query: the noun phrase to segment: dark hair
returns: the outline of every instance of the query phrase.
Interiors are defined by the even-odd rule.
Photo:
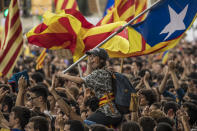
[[[174,121],[168,117],[161,117],[163,118],[159,118],[157,121],[157,123],[159,123],[163,122],[167,123],[173,127],[175,123],[175,121]]]
[[[191,98],[189,99],[197,100],[197,95],[193,93],[188,93],[188,96]]]
[[[43,82],[44,78],[43,74],[39,72],[35,72],[36,73],[32,74],[31,78],[34,80],[35,80],[36,83],[41,82]]]
[[[70,100],[69,103],[69,105],[75,107],[76,111],[76,114],[80,115],[80,109],[78,103],[73,100]]]
[[[48,131],[49,129],[49,124],[46,118],[41,116],[34,116],[36,117],[32,117],[30,120],[30,122],[33,122],[34,124],[34,130],[44,131]]]
[[[69,75],[76,76],[77,76],[79,72],[77,68],[73,68],[68,71]]]
[[[108,131],[106,127],[102,125],[98,124],[95,124],[90,126],[91,130],[92,131]]]
[[[92,112],[95,112],[99,107],[99,99],[96,97],[91,97],[93,98],[90,98],[85,102],[85,106],[90,108]]]
[[[102,68],[106,66],[106,60],[103,59],[99,57],[100,61],[99,68]]]
[[[168,123],[163,122],[159,123],[156,127],[156,131],[173,131],[173,129]]]
[[[140,71],[142,67],[143,66],[141,62],[139,61],[133,61],[133,63],[137,63],[136,64],[139,69]]]
[[[156,126],[156,123],[153,118],[146,116],[145,117],[141,117],[139,120],[139,123],[143,130],[144,131],[153,131],[155,126]]]
[[[9,95],[5,95],[5,97],[3,99],[2,104],[1,102],[2,106],[2,110],[3,108],[3,107],[7,105],[8,107],[8,113],[10,113],[12,108],[14,104],[12,97]]]
[[[14,112],[15,116],[15,120],[16,118],[19,119],[19,122],[22,129],[24,129],[25,126],[28,122],[31,116],[31,113],[29,109],[25,107],[20,106],[16,106],[12,108],[12,112]]]
[[[64,124],[70,125],[70,131],[84,131],[84,126],[80,121],[76,120],[69,120]]]
[[[157,100],[156,94],[153,90],[147,89],[143,89],[143,91],[142,89],[140,93],[145,96],[146,100],[148,101],[148,105],[150,105],[156,102]]]
[[[161,103],[157,102],[156,102],[152,104],[154,106],[158,109],[162,108],[161,107]]]
[[[44,101],[47,102],[48,92],[48,90],[44,87],[40,85],[36,85],[38,86],[35,86],[29,89],[30,92],[35,93],[37,97],[42,96]]]
[[[70,92],[74,92],[73,93],[74,98],[77,98],[79,94],[79,91],[77,87],[75,86],[71,86],[69,89]]]
[[[169,109],[173,109],[173,112],[176,113],[176,112],[179,108],[179,106],[176,102],[170,101],[171,102],[166,102],[164,105],[164,112],[167,114],[169,110]]]
[[[186,102],[182,104],[184,105],[183,106],[187,108],[188,108],[187,112],[190,118],[189,121],[190,125],[192,125],[196,123],[197,119],[197,105],[194,104],[190,102]]]
[[[8,91],[7,90],[9,91],[8,94],[10,91],[10,87],[6,84],[0,84],[0,88],[3,88],[4,91]]]
[[[121,129],[121,131],[140,131],[140,127],[138,123],[134,122],[125,122],[127,123],[123,123]]]

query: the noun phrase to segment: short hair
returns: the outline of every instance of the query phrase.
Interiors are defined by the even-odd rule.
[[[6,84],[0,84],[0,88],[3,88],[4,91],[7,91],[7,89],[10,93],[10,87]]]
[[[94,124],[90,126],[91,131],[108,131],[106,127],[104,125],[98,124]]]
[[[151,105],[157,101],[156,93],[152,90],[150,89],[145,89],[141,90],[140,94],[144,95],[147,101],[148,101],[148,105]]]
[[[29,89],[29,91],[36,94],[36,96],[39,96],[37,97],[42,96],[45,102],[47,102],[48,92],[48,90],[44,87],[40,85],[36,85],[38,86],[35,86]]]
[[[80,121],[76,120],[69,120],[64,124],[66,125],[70,125],[70,131],[84,131],[84,126]]]
[[[154,110],[156,111],[151,111],[149,115],[151,116],[149,117],[151,117],[156,121],[161,118],[164,117],[165,117],[165,113],[159,110]]]
[[[168,110],[171,109],[172,109],[175,114],[176,112],[179,108],[179,106],[176,102],[170,101],[171,102],[166,102],[164,105],[164,111],[167,115]]]
[[[197,121],[197,105],[196,105],[193,103],[189,102],[185,102],[184,104],[183,102],[183,107],[184,107],[188,108],[187,112],[189,117],[190,117],[189,121],[190,125],[192,125],[196,123]]]
[[[10,113],[12,108],[14,104],[14,102],[11,96],[9,95],[5,95],[5,97],[3,99],[2,103],[2,107],[6,106],[7,104],[8,108],[8,112]]]
[[[140,131],[140,127],[138,123],[134,122],[127,122],[123,123],[121,127],[121,131]]]
[[[85,106],[90,108],[92,112],[95,112],[99,107],[99,99],[96,97],[91,97],[93,98],[90,98],[85,102]]]
[[[156,126],[156,123],[153,118],[146,116],[145,117],[141,117],[139,120],[139,123],[143,130],[144,131],[153,131],[155,126]]]
[[[36,73],[32,74],[31,78],[34,80],[35,80],[36,83],[41,82],[43,82],[44,78],[43,74],[39,72],[35,72]]]
[[[18,118],[19,119],[19,123],[22,129],[24,129],[25,125],[28,123],[31,116],[31,113],[29,109],[25,107],[20,106],[16,106],[12,108],[12,113],[13,111],[15,115],[15,119]]]
[[[69,88],[70,92],[74,92],[73,93],[74,98],[77,98],[79,94],[79,90],[76,86],[72,86]]]
[[[156,131],[173,131],[173,129],[168,123],[163,122],[159,123],[156,127]]]
[[[161,117],[163,118],[159,118],[157,121],[157,123],[159,123],[164,122],[169,124],[173,127],[175,125],[175,121],[174,121],[168,117]]]
[[[162,108],[161,107],[161,103],[157,102],[156,102],[152,104],[154,106],[158,109]]]
[[[49,129],[49,123],[45,117],[39,116],[35,116],[31,118],[29,122],[33,122],[34,124],[34,130],[44,131],[48,131]]]

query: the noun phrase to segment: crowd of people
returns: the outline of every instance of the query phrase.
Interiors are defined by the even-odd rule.
[[[88,59],[80,62],[80,68],[75,67],[64,74],[61,72],[71,64],[73,60],[68,60],[64,58],[60,58],[55,51],[49,51],[46,58],[42,69],[36,70],[36,59],[39,55],[41,50],[33,46],[30,48],[35,57],[22,55],[16,65],[13,71],[13,77],[8,78],[4,77],[0,77],[0,126],[2,131],[8,129],[19,131],[109,131],[193,131],[197,130],[197,42],[192,43],[182,40],[175,49],[170,50],[167,64],[162,64],[160,58],[155,54],[145,56],[126,58],[123,59],[123,65],[121,66],[121,58],[110,58],[105,50],[99,48],[86,52]],[[135,92],[137,100],[130,111],[124,114],[119,111],[116,104],[110,95],[114,93],[112,78],[112,72],[120,72],[128,78]]]

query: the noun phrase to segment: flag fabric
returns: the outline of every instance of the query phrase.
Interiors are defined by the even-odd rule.
[[[29,45],[25,45],[24,48],[24,56],[27,57],[34,57],[34,56],[31,52]]]
[[[59,12],[60,10],[69,9],[80,10],[78,8],[77,1],[75,0],[54,0],[55,8],[56,8],[56,12]]]
[[[135,0],[135,16],[134,17],[138,16],[140,13],[147,9],[147,1],[149,0]],[[144,20],[146,16],[146,13],[140,17],[135,21],[132,23],[134,24],[138,23]]]
[[[68,49],[72,52],[74,61],[75,61],[81,57],[84,53],[86,51],[93,48],[115,31],[122,26],[127,23],[123,21],[100,26],[95,26],[87,22],[85,18],[79,13],[81,12],[70,10],[65,10],[60,13],[56,14],[53,14],[48,12],[44,14],[44,22],[31,30],[26,34],[29,43],[32,44],[49,49]],[[128,34],[125,30],[113,38],[103,46],[109,50],[116,51],[120,51],[124,53],[127,53],[129,48]]]
[[[166,64],[168,60],[169,52],[170,51],[163,51],[165,52],[161,53],[162,57],[162,64]]]
[[[69,9],[67,10],[63,10],[60,12],[56,14],[46,12],[43,17],[44,19],[43,23],[35,27],[29,31],[26,35],[29,43],[32,44],[49,49],[53,50],[62,49],[69,49],[72,53],[73,54],[76,52],[80,53],[80,52],[84,50],[84,44],[82,41],[82,37],[88,29],[92,28],[94,26],[88,22],[83,16],[80,12],[79,12],[75,10]]]
[[[115,3],[113,7],[109,9],[106,16],[97,23],[97,27],[98,25],[102,25],[116,22],[121,21],[127,21],[127,22],[131,20],[133,17],[134,19],[135,11],[135,0],[115,0]]]
[[[125,57],[136,56],[145,55],[153,53],[159,53],[168,50],[172,48],[177,44],[184,34],[191,26],[194,21],[195,21],[197,14],[197,7],[196,9],[197,1],[195,0],[163,0],[156,6],[151,10],[144,21],[138,24],[128,27],[128,32],[130,44],[130,48],[132,49],[136,46],[138,47],[133,50],[129,51],[129,53],[125,54],[116,53],[110,54],[116,57],[121,57],[119,56]]]
[[[105,16],[107,13],[108,9],[112,7],[114,4],[114,0],[108,0],[105,8],[103,16]]]
[[[42,68],[43,68],[44,60],[47,55],[47,50],[48,49],[44,48],[41,53],[39,57],[36,59],[36,64],[37,62],[36,66],[36,70],[38,70]]]
[[[20,19],[19,9],[17,0],[11,0],[8,14],[6,18],[5,25],[3,33],[3,35],[0,47],[0,74],[2,74],[4,76],[10,76],[18,58],[20,55],[23,49],[23,42],[22,27]]]

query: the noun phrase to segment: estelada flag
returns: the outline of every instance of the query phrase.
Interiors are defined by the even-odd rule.
[[[151,9],[146,18],[143,22],[140,23],[135,25],[131,25],[128,29],[129,40],[130,46],[130,50],[127,54],[123,54],[118,52],[110,52],[110,55],[112,55],[115,57],[121,57],[119,56],[125,57],[136,56],[145,55],[153,53],[157,53],[165,51],[170,49],[176,46],[176,45],[183,36],[186,31],[190,28],[192,24],[195,20],[197,15],[197,7],[196,9],[197,1],[195,0],[162,0],[158,5]]]

